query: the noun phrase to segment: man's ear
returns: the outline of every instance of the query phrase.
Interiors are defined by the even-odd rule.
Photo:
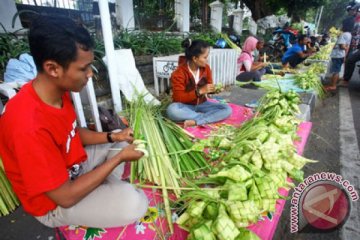
[[[62,66],[61,66],[56,62],[52,60],[48,60],[44,62],[43,65],[44,72],[49,75],[56,78],[57,77],[58,77],[62,70]]]

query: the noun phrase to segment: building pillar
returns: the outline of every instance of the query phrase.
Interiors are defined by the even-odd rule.
[[[244,10],[240,8],[233,11],[234,19],[233,25],[233,29],[238,35],[242,35],[243,25]]]
[[[133,0],[116,0],[116,20],[118,25],[125,29],[134,29],[135,27],[134,11],[133,6]]]
[[[180,32],[189,32],[190,30],[190,0],[175,0],[175,13],[177,24],[177,28],[178,28]]]
[[[211,17],[210,24],[213,29],[217,32],[221,32],[222,30],[222,22],[223,10],[224,4],[219,1],[216,1],[210,4],[209,5],[211,9]]]

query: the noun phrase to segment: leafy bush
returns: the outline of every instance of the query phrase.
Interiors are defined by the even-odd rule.
[[[114,38],[114,42],[115,48],[131,48],[135,56],[136,55],[167,55],[181,52],[181,44],[182,38],[177,36],[172,36],[168,35],[164,32],[137,31],[132,31],[124,30],[118,35]]]
[[[162,55],[168,55],[175,54],[183,52],[181,45],[181,43],[185,38],[189,37],[193,39],[201,39],[208,42],[210,45],[214,45],[217,39],[221,38],[220,34],[211,32],[197,33],[191,33],[187,35],[182,35],[170,33],[164,31],[160,32],[142,31],[133,31],[123,30],[114,38],[114,42],[115,48],[131,48],[135,56],[136,55],[153,55],[157,56]]]

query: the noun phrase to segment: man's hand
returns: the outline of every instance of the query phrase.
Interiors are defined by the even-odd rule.
[[[136,161],[143,156],[143,152],[135,150],[136,146],[135,144],[130,144],[122,149],[119,153],[94,169],[80,176],[73,181],[69,180],[64,183],[60,186],[52,190],[46,192],[46,195],[51,199],[58,205],[64,208],[68,208],[75,205],[77,203],[102,183],[121,162],[128,161]]]
[[[132,143],[134,139],[133,134],[133,130],[131,128],[127,128],[119,132],[114,133],[116,132],[111,133],[111,137],[114,142],[118,142],[125,141],[129,143]]]
[[[310,50],[307,54],[306,52],[306,57],[309,57],[313,55],[315,53],[311,51]]]
[[[135,144],[130,144],[124,148],[117,154],[120,158],[122,162],[127,161],[136,161],[140,159],[144,154],[143,152],[134,149],[137,147]]]
[[[206,84],[206,85],[200,88],[199,92],[201,95],[214,92],[215,91],[215,87],[214,84]]]

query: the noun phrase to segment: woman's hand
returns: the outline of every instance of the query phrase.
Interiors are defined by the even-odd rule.
[[[214,84],[206,84],[206,85],[200,88],[199,92],[201,95],[214,92],[215,91],[215,87]]]
[[[114,142],[118,142],[125,141],[129,143],[132,143],[134,140],[133,134],[133,130],[131,128],[127,128],[119,132],[115,132],[111,133],[111,137]]]
[[[268,63],[261,62],[259,65],[259,69],[261,69],[269,65],[268,64]]]
[[[255,71],[263,68],[269,65],[271,63],[257,62],[255,63],[254,63],[251,69],[251,71]]]

